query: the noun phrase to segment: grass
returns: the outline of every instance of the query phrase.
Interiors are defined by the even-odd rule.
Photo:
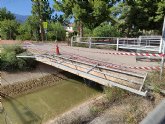
[[[125,95],[126,97],[129,93],[126,91],[125,91],[122,89],[115,87],[105,87],[104,91],[106,95],[107,100],[111,103],[112,102],[119,100],[123,98],[125,98]]]
[[[129,108],[126,112],[124,116],[125,123],[130,124],[139,124],[139,123],[142,119],[146,117],[146,114],[144,112],[145,110],[144,109],[140,109],[141,106],[139,106],[139,101],[141,101],[141,97],[137,96],[136,98],[136,96],[128,103],[130,103],[130,107]]]
[[[111,105],[117,101],[121,101],[119,100],[126,98],[127,95],[128,97],[129,93],[123,90],[116,87],[105,87],[104,90],[106,101],[103,101],[99,103],[93,105],[90,109],[90,111],[93,117],[95,117],[101,114],[102,113],[104,113],[102,112],[111,106]]]
[[[146,79],[145,83],[146,85],[150,85],[154,87],[154,91],[157,92],[159,92],[160,88],[161,89],[165,90],[165,71],[162,75],[162,77],[160,80],[160,72],[158,71],[154,71],[150,73],[149,73]]]
[[[69,81],[63,80],[65,81],[61,81],[58,85],[48,88],[36,92],[12,99],[7,99],[3,101],[3,105],[5,109],[6,114],[4,113],[0,113],[0,124],[5,124],[5,120],[8,123],[13,122],[11,123],[18,124],[38,124],[46,121],[68,110],[78,104],[94,96],[99,93],[96,90],[86,86],[86,85],[81,83],[78,81],[69,79]]]

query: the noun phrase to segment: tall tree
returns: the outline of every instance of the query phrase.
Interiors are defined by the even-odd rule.
[[[56,22],[58,22],[66,26],[67,25],[69,24],[69,20],[63,17],[65,16],[61,15],[58,15],[56,12],[56,14],[52,16],[51,21]]]
[[[43,22],[46,21],[50,21],[51,17],[51,15],[53,12],[54,11],[50,8],[49,3],[49,1],[47,0],[31,0],[33,3],[32,8],[32,12],[33,16],[34,16],[38,17],[40,21],[40,26],[39,24],[41,34],[40,37],[41,40],[44,41],[44,37],[45,33],[43,26]]]
[[[17,34],[17,29],[19,24],[15,21],[15,17],[14,14],[13,14],[5,8],[0,8],[0,35],[2,38],[3,39],[15,39]]]
[[[109,16],[111,12],[110,9],[118,0],[64,0],[60,1],[54,0],[55,2],[55,6],[54,4],[55,9],[60,11],[64,12],[65,16],[68,17],[74,17],[75,19],[76,20],[80,22],[80,25],[81,29],[79,30],[83,29],[82,26],[83,24],[90,29],[92,29],[98,26],[103,22],[105,21],[109,21],[111,20],[110,16]]]
[[[14,20],[15,18],[14,14],[13,14],[5,8],[0,8],[0,21],[7,20]]]
[[[18,30],[19,34],[18,38],[22,40],[39,40],[39,32],[40,28],[39,26],[40,22],[38,17],[33,16],[29,16],[27,20],[25,21],[26,22],[20,25]]]
[[[19,25],[18,22],[17,22],[14,20],[2,20],[4,21],[0,21],[0,33],[3,39],[8,39],[6,40],[11,39],[15,40],[18,33],[17,29]]]
[[[123,0],[116,6],[115,7],[118,12],[119,12],[117,18],[123,31],[126,33],[126,36],[133,36],[133,32],[138,32],[138,30],[143,30],[147,31],[154,30],[158,30],[160,34],[162,27],[163,19],[165,15],[165,1],[163,0],[127,0]],[[138,35],[137,33],[136,35]]]

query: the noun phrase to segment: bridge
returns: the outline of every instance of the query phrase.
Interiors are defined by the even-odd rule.
[[[123,49],[141,51],[152,52],[150,53],[133,53],[123,52],[125,53],[111,51],[109,52],[95,52],[87,50],[81,50],[77,49],[71,53],[69,51],[73,51],[73,47],[69,47],[68,51],[64,50],[60,44],[60,50],[64,52],[59,52],[58,46],[56,46],[56,52],[54,51],[55,47],[51,48],[50,46],[54,44],[48,44],[44,46],[44,44],[33,44],[31,43],[24,46],[34,55],[30,56],[16,56],[19,57],[29,57],[34,58],[38,61],[52,66],[74,74],[90,80],[98,83],[105,86],[110,86],[108,87],[114,86],[131,92],[143,96],[147,96],[147,91],[144,87],[144,83],[147,76],[146,71],[137,71],[138,69],[155,70],[161,70],[161,74],[164,67],[165,47],[164,26],[163,29],[163,33],[162,37],[160,36],[141,36],[138,38],[107,38],[101,37],[97,38],[89,37],[71,37],[71,46],[78,44],[84,44],[91,48],[92,48],[92,45],[104,45],[115,46],[117,51],[122,48]],[[157,66],[153,67],[140,67],[135,67],[127,66],[120,64],[109,63],[104,61],[99,60],[98,54],[96,57],[98,59],[94,59],[92,55],[91,57],[81,56],[83,51],[88,53],[86,54],[91,54],[92,52],[96,54],[100,53],[102,54],[125,55],[136,56],[159,57],[162,61],[161,67]],[[80,54],[73,54],[76,52],[80,52]],[[151,63],[142,63],[148,65]],[[129,65],[133,64],[131,61]],[[127,59],[122,59],[123,61]]]

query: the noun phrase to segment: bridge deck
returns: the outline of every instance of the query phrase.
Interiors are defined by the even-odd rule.
[[[140,95],[144,96],[146,95],[146,91],[143,91],[143,86],[146,76],[146,75],[135,73],[132,72],[119,70],[105,67],[98,64],[93,64],[77,60],[75,58],[68,55],[50,55],[47,54],[43,55],[35,56],[36,60],[46,64],[48,64],[55,67],[69,72],[82,77],[96,82],[105,86],[115,86]]]

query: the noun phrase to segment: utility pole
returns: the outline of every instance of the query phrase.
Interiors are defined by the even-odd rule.
[[[161,80],[162,76],[164,69],[164,61],[165,57],[164,59],[165,55],[164,57],[165,53],[165,18],[164,16],[164,21],[162,31],[162,43],[163,49],[162,47],[162,52],[163,56],[162,54],[161,65],[160,78]]]

